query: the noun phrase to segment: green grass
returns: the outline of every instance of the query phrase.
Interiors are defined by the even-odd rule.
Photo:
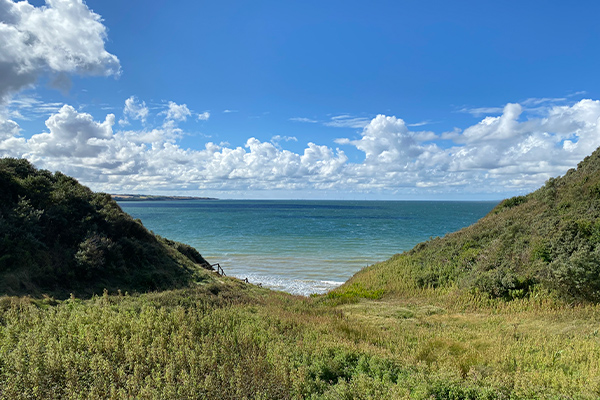
[[[72,299],[63,301],[7,297],[0,299],[0,397],[9,399],[50,398],[247,399],[386,399],[592,399],[600,397],[600,305],[571,306],[547,296],[511,301],[487,299],[457,291],[416,290],[406,296],[384,295],[377,299],[359,298],[335,305],[329,296],[305,298],[267,291],[229,278],[197,288],[137,295],[105,295],[88,300]]]

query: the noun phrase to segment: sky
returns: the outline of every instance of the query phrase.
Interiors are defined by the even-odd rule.
[[[496,200],[537,190],[548,178],[563,174],[600,146],[600,23],[600,2],[594,1],[361,1],[210,1],[68,0],[24,1],[0,0],[0,157],[27,158],[38,167],[71,175],[94,190],[112,193],[187,195],[237,199]]]

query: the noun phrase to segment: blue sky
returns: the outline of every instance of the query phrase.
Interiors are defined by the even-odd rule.
[[[534,190],[550,177],[563,174],[600,145],[600,108],[598,86],[600,28],[596,22],[600,4],[594,1],[567,2],[559,1],[498,2],[392,1],[366,2],[338,1],[176,1],[59,0],[22,2],[0,1],[0,155],[28,158],[40,167],[69,173],[93,189],[117,193],[164,193],[241,198],[497,199]]]

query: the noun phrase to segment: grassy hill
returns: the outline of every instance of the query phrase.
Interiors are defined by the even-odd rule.
[[[69,297],[70,293],[80,296],[101,295],[104,289],[111,291],[138,291],[161,290],[187,286],[191,283],[210,279],[210,266],[194,248],[162,238],[148,231],[142,224],[123,212],[110,195],[93,192],[73,179],[59,172],[53,174],[48,171],[35,169],[27,160],[1,159],[0,167],[0,294],[40,296],[44,294],[61,298]]]
[[[576,169],[571,169],[562,177],[550,179],[542,188],[528,195],[515,197],[503,201],[486,216],[475,224],[454,233],[419,244],[412,250],[361,271],[335,293],[362,293],[366,296],[399,293],[412,288],[452,288],[508,300],[528,296],[535,292],[550,292],[568,301],[600,302],[600,149],[581,162]]]

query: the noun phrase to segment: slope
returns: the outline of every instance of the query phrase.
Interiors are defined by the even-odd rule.
[[[503,201],[486,216],[473,225],[454,233],[419,244],[410,251],[395,256],[391,259],[362,270],[332,295],[339,296],[343,293],[353,293],[365,297],[389,293],[398,293],[411,288],[455,288],[488,295],[492,297],[509,299],[527,296],[536,291],[550,292],[570,301],[600,301],[600,149],[579,164],[577,169],[571,169],[562,177],[549,179],[542,188],[526,196],[514,197]]]
[[[0,294],[38,296],[44,294],[64,299],[72,293],[78,296],[88,296],[105,290],[144,291],[183,287],[195,282],[211,279],[206,270],[213,269],[196,250],[189,246],[162,238],[148,231],[142,224],[123,212],[110,195],[93,192],[73,179],[59,172],[53,174],[48,171],[35,169],[27,160],[0,159]]]

